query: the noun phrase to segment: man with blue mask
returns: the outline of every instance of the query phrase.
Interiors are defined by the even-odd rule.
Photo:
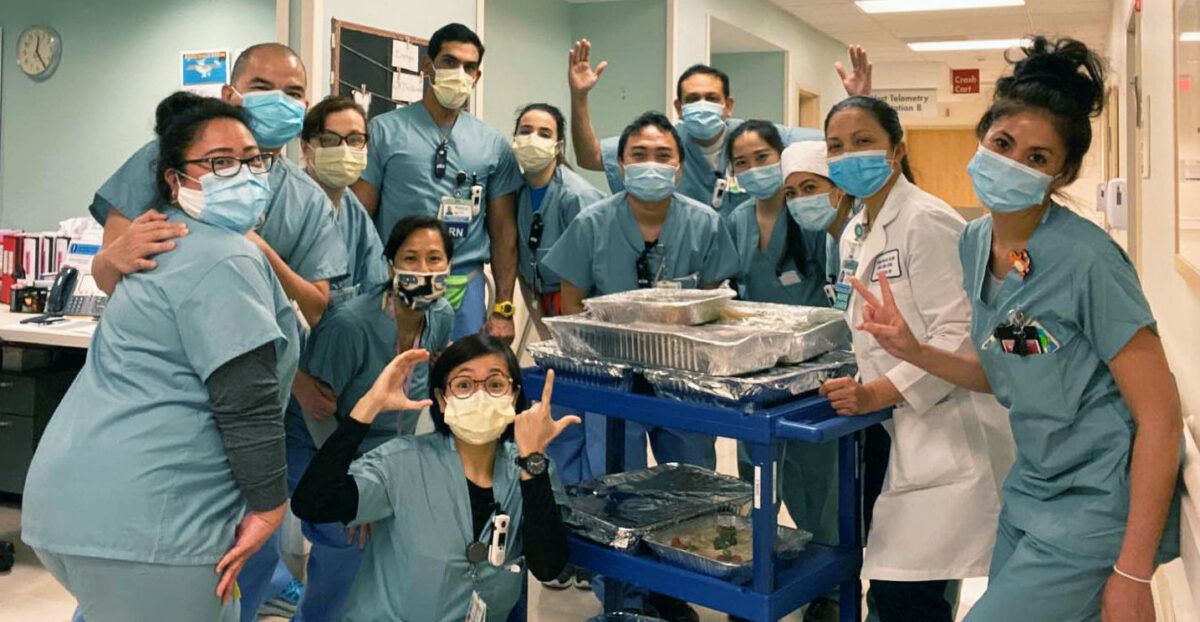
[[[246,109],[249,127],[262,151],[277,156],[267,179],[270,192],[266,210],[246,235],[263,251],[289,299],[295,301],[308,325],[315,325],[325,311],[330,297],[329,282],[347,274],[347,252],[334,219],[332,203],[321,187],[300,167],[279,155],[283,147],[300,133],[307,104],[307,76],[301,60],[291,49],[273,42],[250,46],[236,59],[229,84],[222,88],[222,99]],[[182,225],[168,222],[158,209],[154,164],[158,157],[158,141],[152,141],[140,149],[98,189],[89,211],[105,228],[104,245],[91,266],[99,286],[111,293],[123,275],[156,268],[153,256],[174,249],[173,239],[188,233]],[[273,591],[277,593],[293,579],[278,561],[278,544],[270,541],[247,565],[239,582],[242,593],[242,620],[254,620],[261,602]]]
[[[697,63],[684,71],[677,81],[675,112],[680,121],[675,126],[687,157],[679,183],[680,194],[710,206],[724,216],[748,197],[730,170],[726,149],[727,137],[743,120],[733,118],[734,99],[731,95],[729,76],[717,68]],[[568,78],[571,91],[572,137],[578,164],[585,169],[605,172],[612,193],[624,189],[618,157],[616,136],[600,140],[592,127],[588,96],[608,65],[603,61],[593,67],[590,60],[591,43],[585,39],[576,42],[570,53]],[[871,67],[865,51],[857,46],[850,46],[851,67],[849,71],[839,62],[835,66],[849,95],[865,95],[870,93]],[[821,141],[824,137],[820,130],[777,125],[785,146],[800,141]]]
[[[678,135],[665,115],[648,111],[633,121],[619,137],[620,166],[625,189],[581,211],[540,264],[561,277],[562,311],[566,314],[581,312],[584,298],[665,284],[711,288],[736,274],[739,257],[726,222],[712,209],[677,192],[676,185],[686,158]],[[646,466],[645,438],[648,433],[657,463],[682,462],[716,469],[715,450],[713,437],[652,426],[646,427],[630,422],[626,424],[626,468],[635,469]],[[685,603],[657,595],[631,594],[626,599],[626,607],[642,608],[668,620],[695,619]],[[605,418],[589,413],[585,415],[585,449],[594,473],[605,473]],[[592,583],[602,590],[602,581]]]
[[[463,24],[451,23],[432,34],[421,68],[431,82],[421,101],[375,117],[369,124],[371,143],[366,171],[352,189],[375,220],[381,239],[389,235],[396,222],[406,216],[433,216],[446,225],[455,242],[454,262],[447,283],[446,299],[455,310],[454,339],[484,330],[493,336],[510,342],[515,335],[513,303],[518,261],[516,211],[517,193],[524,181],[508,138],[463,109],[482,74],[480,67],[485,50],[479,36]],[[493,307],[486,309],[484,263],[490,264],[495,287]]]

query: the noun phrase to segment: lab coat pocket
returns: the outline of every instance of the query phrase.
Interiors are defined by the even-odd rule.
[[[970,402],[963,390],[958,390],[924,413],[918,414],[906,407],[896,408],[892,422],[892,445],[889,470],[890,490],[896,492],[928,489],[973,476],[974,467],[963,420]]]

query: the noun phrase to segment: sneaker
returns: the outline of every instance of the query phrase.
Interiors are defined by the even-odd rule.
[[[545,581],[541,582],[544,587],[551,590],[563,590],[573,585],[574,570],[571,566],[567,566],[558,577],[550,581]]]
[[[279,595],[263,604],[260,608],[258,614],[260,616],[276,616],[290,619],[296,614],[298,606],[303,594],[303,585],[300,581],[293,579],[283,590]]]
[[[698,613],[685,601],[652,592],[645,597],[647,609],[653,608],[659,617],[668,622],[699,622]]]
[[[573,585],[576,589],[584,591],[591,591],[591,580],[593,575],[592,571],[582,568],[576,568],[573,581]]]

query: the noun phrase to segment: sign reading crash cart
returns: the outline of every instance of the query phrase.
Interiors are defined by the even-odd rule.
[[[937,89],[892,89],[890,90],[879,90],[872,92],[873,96],[886,102],[901,114],[912,116],[937,117]]]
[[[980,69],[952,69],[952,90],[954,94],[968,94],[980,92]]]

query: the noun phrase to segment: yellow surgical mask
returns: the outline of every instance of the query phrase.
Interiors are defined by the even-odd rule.
[[[535,134],[523,134],[515,137],[512,144],[513,151],[523,171],[532,172],[541,171],[555,161],[558,153],[558,142]]]
[[[323,185],[330,188],[344,188],[358,180],[367,163],[367,149],[353,149],[346,145],[340,145],[335,147],[318,147],[314,149],[312,157],[312,168],[315,178]]]
[[[431,85],[432,90],[439,103],[447,109],[456,110],[462,108],[466,103],[474,86],[474,79],[460,67],[452,69],[435,68],[435,73]]]

